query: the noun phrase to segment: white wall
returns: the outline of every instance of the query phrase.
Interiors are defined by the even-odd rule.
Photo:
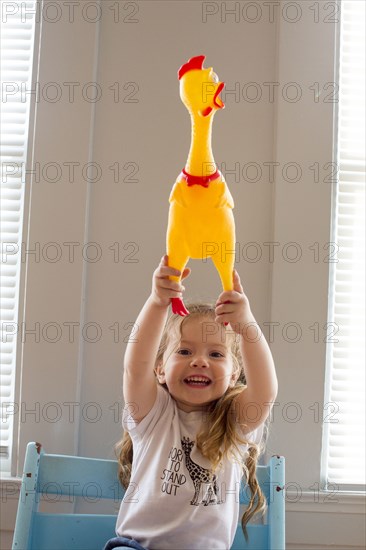
[[[320,482],[321,422],[314,421],[314,402],[322,419],[325,363],[324,325],[326,321],[328,270],[323,247],[329,241],[331,185],[322,181],[327,172],[321,168],[320,182],[315,184],[311,165],[332,162],[333,103],[326,103],[324,90],[316,102],[311,85],[333,83],[336,25],[324,22],[325,2],[319,2],[320,20],[317,24],[307,2],[282,3],[271,23],[269,6],[260,1],[261,18],[252,24],[243,17],[254,18],[253,7],[246,13],[244,1],[235,16],[224,13],[236,3],[163,1],[120,2],[119,21],[111,8],[116,2],[102,1],[99,25],[88,22],[95,12],[76,9],[74,22],[70,23],[66,6],[58,23],[42,20],[42,44],[38,79],[46,92],[48,82],[58,82],[63,93],[59,102],[52,103],[42,98],[37,105],[33,163],[59,162],[63,175],[57,183],[29,181],[29,248],[57,241],[63,253],[59,262],[28,260],[24,322],[29,327],[55,322],[63,329],[59,343],[46,341],[54,335],[51,329],[37,344],[31,336],[22,347],[21,389],[18,398],[24,414],[16,417],[19,434],[19,458],[14,475],[20,475],[27,441],[40,441],[48,452],[113,458],[113,444],[121,435],[119,413],[122,407],[122,359],[130,327],[149,292],[152,273],[164,252],[169,192],[186,159],[190,141],[190,120],[178,94],[177,70],[191,55],[206,54],[205,66],[212,66],[229,90],[239,90],[240,96],[226,94],[226,109],[216,114],[213,130],[213,151],[220,168],[240,168],[239,178],[228,173],[226,178],[235,201],[235,216],[240,253],[237,266],[256,317],[270,339],[268,323],[277,323],[271,344],[279,379],[279,391],[266,455],[284,454],[288,486],[287,533],[289,548],[363,547],[362,510],[357,500],[337,494],[330,503],[323,494],[314,494],[315,484]],[[193,272],[186,285],[186,297],[215,299],[221,291],[218,277],[211,263],[191,262]],[[97,343],[88,342],[76,327],[74,343],[69,340],[69,322],[97,323],[102,335]],[[15,519],[16,497],[6,497],[2,548],[8,548]],[[80,171],[90,160],[99,164],[102,179],[88,184]],[[103,255],[97,262],[83,262],[80,248],[94,241]],[[80,90],[89,82],[97,82],[103,95],[95,104],[87,100]],[[287,163],[298,163],[303,173],[299,181],[290,183],[281,175]],[[243,174],[249,162],[259,163],[263,175],[258,182],[245,181]],[[79,162],[74,183],[70,182],[66,162]],[[67,82],[77,82],[74,104],[69,101]],[[296,242],[302,258],[293,263],[285,256],[295,252],[292,242]],[[263,95],[256,103],[248,101],[256,88],[245,86],[251,81]],[[279,162],[274,183],[269,178],[268,162]],[[298,342],[290,343],[295,328],[287,323],[297,323],[302,332]],[[80,243],[71,262],[66,242]],[[320,262],[316,262],[310,246],[319,242]],[[313,323],[320,325],[320,343],[314,342]],[[253,241],[262,257],[251,263],[255,248],[246,246]],[[110,167],[119,162],[120,175],[117,183]],[[290,101],[295,91],[294,81],[302,97],[296,102]],[[274,101],[269,100],[270,83],[276,83]],[[273,262],[269,256],[269,244],[275,243]],[[28,415],[26,410],[39,407],[40,414]],[[122,181],[133,171],[136,182]],[[297,410],[302,414],[298,422],[291,422]],[[113,327],[119,326],[119,335],[115,342]],[[286,179],[294,178],[295,172],[290,167]],[[119,102],[113,99],[119,82]],[[117,245],[120,253],[118,262],[114,256]],[[91,327],[85,337],[95,337]],[[206,10],[218,11],[205,17]],[[91,246],[84,253],[95,254]]]

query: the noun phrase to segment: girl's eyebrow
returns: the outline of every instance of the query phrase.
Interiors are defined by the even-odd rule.
[[[210,343],[209,346],[212,347],[216,348],[220,348],[223,350],[227,351],[227,347],[224,344],[220,343]],[[184,344],[191,345],[193,344],[192,341],[185,340],[181,340],[180,343],[180,345]]]

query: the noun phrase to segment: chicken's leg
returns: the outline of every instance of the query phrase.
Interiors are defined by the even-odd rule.
[[[221,253],[217,253],[211,256],[212,260],[219,274],[222,283],[223,291],[229,291],[233,290],[233,274],[235,259],[235,254],[226,254],[224,260],[220,254]]]
[[[189,259],[188,255],[184,254],[177,254],[177,251],[175,249],[175,253],[170,250],[167,251],[168,258],[168,262],[169,266],[180,271],[183,274],[184,269]],[[180,298],[171,298],[172,312],[179,315],[184,316],[189,315],[189,312],[186,308],[182,299]],[[169,276],[169,279],[178,282],[181,280],[181,277],[175,276]]]

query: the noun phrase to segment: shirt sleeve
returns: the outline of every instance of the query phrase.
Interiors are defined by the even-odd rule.
[[[262,424],[252,431],[245,435],[249,443],[253,443],[259,445],[260,445],[263,436],[264,428],[264,423],[262,423]]]
[[[133,418],[133,410],[130,408],[125,406],[122,417],[122,427],[130,434],[132,441],[139,441],[145,436],[150,435],[158,421],[166,412],[172,399],[167,391],[159,384],[157,384],[157,394],[155,402],[153,406],[149,412],[140,422],[136,422]]]
[[[263,437],[264,431],[264,422],[253,431],[245,434],[239,432],[240,437],[244,438],[248,442],[245,444],[239,445],[239,447],[243,453],[242,457],[247,458],[249,455],[249,449],[254,443],[260,447],[260,455],[261,453],[261,442]]]

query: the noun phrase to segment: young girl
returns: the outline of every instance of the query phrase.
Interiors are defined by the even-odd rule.
[[[116,548],[134,548],[138,550],[172,550],[230,549],[235,535],[239,511],[239,493],[241,478],[245,474],[251,493],[251,501],[242,518],[243,529],[253,514],[265,511],[265,499],[258,485],[255,474],[263,427],[277,393],[277,380],[272,356],[267,343],[251,312],[249,302],[243,290],[238,273],[233,273],[234,290],[222,293],[214,306],[196,304],[187,307],[191,315],[184,317],[173,315],[166,322],[172,297],[181,297],[184,289],[181,283],[170,280],[168,276],[187,277],[191,271],[187,267],[182,274],[169,266],[165,255],[154,273],[152,291],[137,319],[136,339],[128,344],[125,355],[123,386],[125,405],[123,420],[124,433],[120,454],[120,479],[126,490],[119,512],[116,529],[117,537],[107,542],[105,550]]]

